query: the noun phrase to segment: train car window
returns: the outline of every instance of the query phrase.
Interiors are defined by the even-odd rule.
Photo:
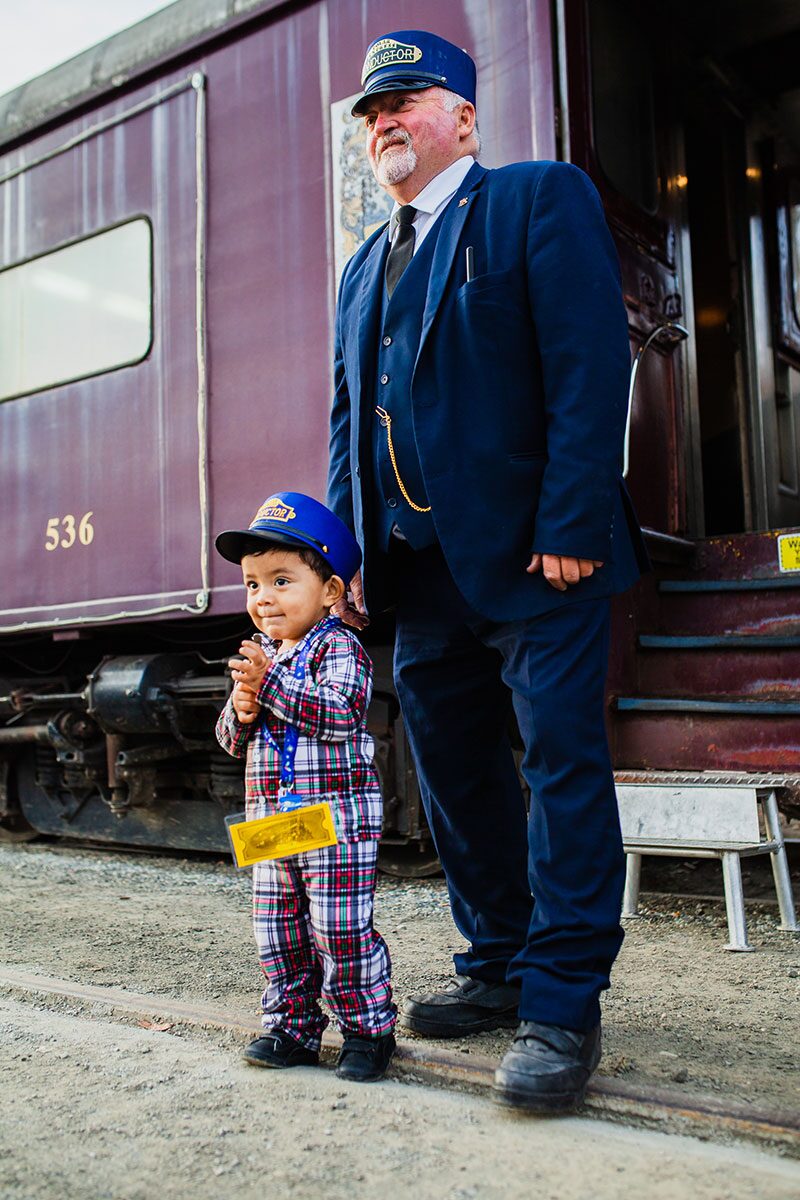
[[[138,362],[148,354],[152,338],[152,236],[150,222],[143,218],[139,218],[0,271],[0,401],[24,395]]]
[[[789,229],[791,244],[791,264],[793,303],[795,320],[800,327],[800,180],[792,178],[789,187]]]
[[[588,6],[595,151],[601,168],[611,184],[621,193],[648,213],[654,214],[658,208],[659,191],[653,94],[653,62],[647,34],[643,28],[637,5],[618,0],[593,0]]]
[[[793,166],[784,166],[770,173],[773,186],[770,193],[770,201],[775,241],[774,302],[777,321],[777,340],[781,353],[787,355],[795,367],[800,366],[800,168]]]

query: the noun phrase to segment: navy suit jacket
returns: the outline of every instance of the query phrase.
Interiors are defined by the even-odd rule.
[[[430,274],[421,335],[410,395],[419,458],[440,546],[459,590],[477,612],[498,622],[529,617],[577,600],[610,595],[629,587],[646,564],[646,551],[620,474],[630,363],[626,313],[621,294],[618,261],[597,191],[584,172],[568,164],[540,160],[488,170],[475,163],[443,214]],[[368,607],[385,601],[383,557],[371,543],[371,452],[372,408],[385,256],[385,225],[352,256],[343,273],[337,309],[328,504],[354,532],[364,549],[364,583]],[[525,569],[534,551],[604,561],[603,567],[562,594]],[[466,247],[474,247],[473,279],[466,281]]]

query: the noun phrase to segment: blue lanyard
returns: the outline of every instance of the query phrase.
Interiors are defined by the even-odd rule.
[[[285,729],[284,743],[282,749],[276,742],[265,719],[262,727],[265,738],[270,746],[281,755],[281,766],[279,790],[279,800],[290,796],[294,788],[295,776],[294,766],[299,736],[298,728],[287,723]],[[293,669],[294,678],[299,680],[304,678],[307,659],[314,643],[329,630],[340,625],[340,618],[328,615],[313,631],[313,637],[309,634],[298,652]],[[296,803],[288,807],[297,807]]]

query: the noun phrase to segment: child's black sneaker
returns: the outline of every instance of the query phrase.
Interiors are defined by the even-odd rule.
[[[359,1082],[370,1082],[379,1080],[384,1077],[397,1044],[392,1033],[376,1038],[370,1038],[353,1034],[345,1034],[336,1069],[337,1076],[343,1079]]]
[[[319,1053],[303,1046],[283,1030],[276,1029],[270,1031],[251,1042],[243,1052],[243,1057],[248,1064],[270,1068],[286,1068],[307,1065],[319,1065]]]

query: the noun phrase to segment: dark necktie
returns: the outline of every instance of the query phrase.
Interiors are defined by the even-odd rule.
[[[398,227],[386,262],[385,281],[387,294],[390,299],[401,276],[411,260],[413,254],[415,242],[415,230],[412,223],[417,211],[412,205],[403,205],[398,211]]]

